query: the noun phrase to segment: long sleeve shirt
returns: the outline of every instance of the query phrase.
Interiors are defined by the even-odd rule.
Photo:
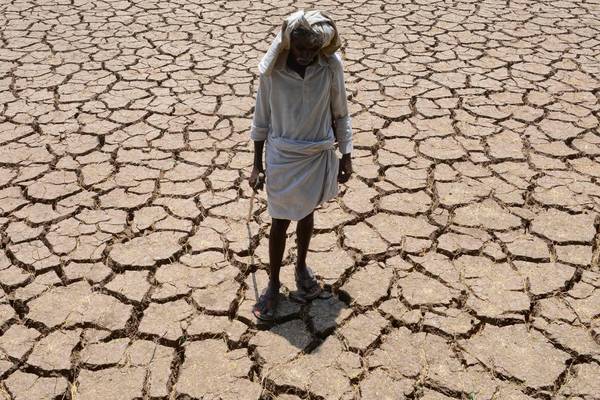
[[[307,67],[304,79],[296,72],[287,67],[287,55],[282,53],[275,67],[269,75],[261,75],[256,98],[256,105],[251,130],[251,138],[255,141],[268,140],[269,135],[302,141],[319,141],[327,138],[334,134],[337,139],[340,152],[345,155],[353,151],[351,121],[348,111],[342,61],[339,55],[335,54],[327,58],[320,54],[317,61]],[[332,129],[332,117],[335,122],[335,133]]]

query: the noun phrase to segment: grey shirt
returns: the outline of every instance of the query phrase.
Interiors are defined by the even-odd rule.
[[[307,67],[304,79],[296,72],[287,67],[287,52],[283,52],[279,57],[275,66],[269,75],[261,75],[256,100],[256,105],[251,130],[251,139],[257,141],[268,140],[268,135],[301,141],[320,141],[331,137],[334,133],[331,128],[332,113],[336,123],[336,136],[341,154],[346,154],[352,151],[352,135],[351,122],[348,111],[342,61],[337,53],[329,57],[318,55],[317,60]]]

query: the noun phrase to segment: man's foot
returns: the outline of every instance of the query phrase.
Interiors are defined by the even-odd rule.
[[[271,289],[269,285],[261,294],[258,300],[253,307],[252,312],[255,317],[260,320],[267,321],[273,321],[275,318],[276,307],[277,307],[279,296],[279,289]]]
[[[303,301],[308,301],[316,298],[320,296],[323,291],[322,287],[316,278],[313,272],[310,268],[305,266],[306,267],[296,267],[295,274],[295,279],[298,292],[296,293],[294,297],[299,296]]]

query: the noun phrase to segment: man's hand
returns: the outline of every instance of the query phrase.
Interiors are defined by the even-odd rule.
[[[249,184],[252,189],[256,192],[263,189],[265,179],[264,178],[264,170],[261,168],[257,168],[255,165],[252,170],[251,174],[249,178]]]
[[[351,154],[344,154],[341,159],[339,167],[338,178],[338,183],[346,183],[350,178],[353,172],[351,158]]]

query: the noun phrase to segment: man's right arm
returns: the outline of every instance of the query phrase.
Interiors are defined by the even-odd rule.
[[[254,144],[254,158],[253,169],[250,178],[250,184],[252,188],[262,189],[262,183],[259,178],[259,174],[264,172],[263,160],[264,144],[267,137],[271,121],[271,113],[269,100],[270,96],[270,79],[261,75],[259,78],[259,83],[256,98],[256,104],[250,134]]]
[[[262,141],[254,141],[254,159],[253,168],[254,168],[260,171],[258,172],[262,172],[264,171],[263,162],[263,152],[265,140]]]
[[[339,149],[342,154],[339,171],[338,182],[343,183],[348,181],[353,172],[351,157],[351,153],[353,149],[351,121],[348,109],[342,59],[337,53],[330,57],[330,65],[332,69],[333,75],[331,92],[332,118],[335,122],[335,136],[338,142]]]

